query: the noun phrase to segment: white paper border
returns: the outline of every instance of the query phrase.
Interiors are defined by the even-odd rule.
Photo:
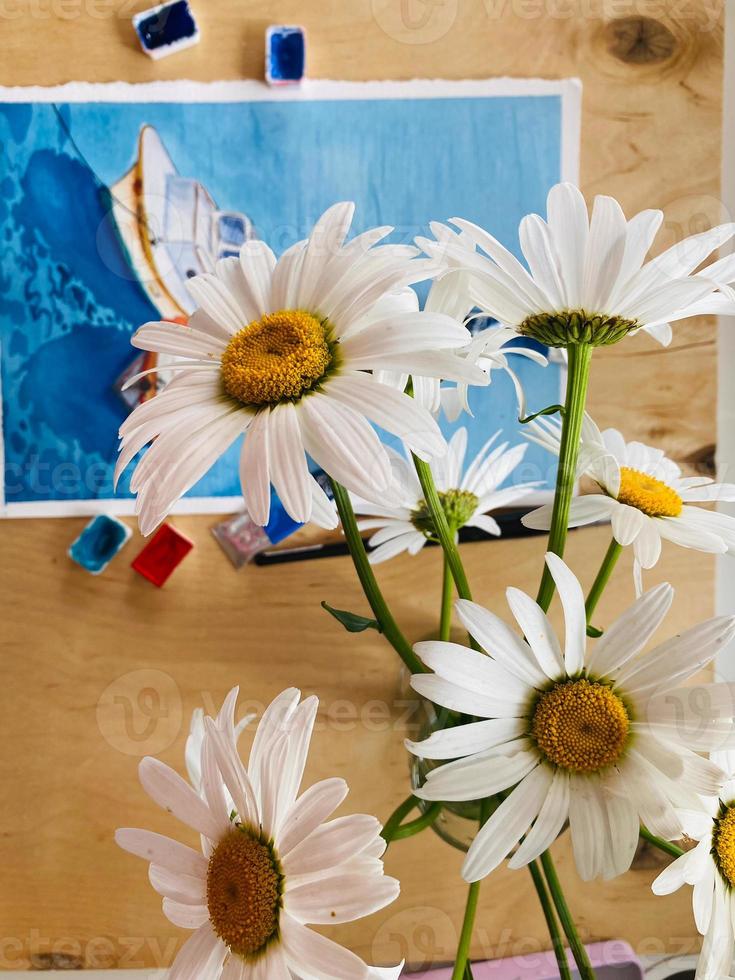
[[[0,103],[25,103],[167,103],[300,102],[338,100],[439,99],[546,96],[560,96],[562,109],[560,174],[563,181],[579,182],[582,86],[579,79],[552,80],[513,78],[495,78],[483,80],[452,80],[366,81],[306,80],[301,86],[271,87],[257,80],[204,82],[184,80],[131,83],[121,81],[109,83],[72,82],[57,86],[0,87]],[[6,503],[4,499],[4,465],[0,487],[0,517],[16,518],[67,517],[93,516],[102,513],[120,516],[135,515],[135,499],[114,497],[98,499],[15,502]],[[172,514],[227,514],[243,509],[242,497],[184,497],[172,509]],[[529,507],[546,503],[553,497],[550,490],[524,498]],[[4,435],[2,427],[2,403],[0,390],[0,463],[3,463]],[[563,401],[566,372],[562,368],[560,397]]]

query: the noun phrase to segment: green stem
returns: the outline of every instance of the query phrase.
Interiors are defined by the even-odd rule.
[[[395,831],[401,824],[405,818],[411,811],[419,806],[419,801],[417,797],[411,795],[398,806],[385,823],[381,832],[381,836],[387,841],[391,840]]]
[[[576,927],[565,898],[550,852],[546,851],[541,856],[541,862],[545,875],[547,884],[555,905],[557,913],[582,980],[594,980],[595,976],[586,950],[577,932]]]
[[[480,881],[470,883],[464,918],[453,972],[451,980],[464,980],[469,959],[470,948],[476,913],[479,899]]]
[[[671,856],[675,858],[682,856],[686,852],[681,848],[672,842],[667,841],[653,834],[646,827],[640,826],[640,836],[654,846]]]
[[[455,539],[456,531],[449,525],[437,491],[431,469],[427,463],[413,455],[413,460],[436,535],[441,545],[459,596],[463,599],[472,599],[470,588]]]
[[[589,344],[579,343],[568,346],[568,373],[565,406],[563,417],[558,469],[552,516],[547,549],[563,558],[568,529],[569,512],[575,483],[580,440],[588,386],[592,348]],[[555,591],[554,580],[545,566],[537,598],[538,604],[544,611],[548,610]]]
[[[353,563],[364,592],[382,632],[401,658],[408,669],[412,674],[425,672],[426,669],[399,628],[382,594],[369,561],[362,538],[359,532],[355,516],[347,490],[336,481],[330,478],[333,494]]]
[[[470,884],[462,927],[453,971],[451,980],[465,980],[466,975],[471,975],[471,965],[469,960],[471,943],[479,898],[479,894],[481,881],[477,881]],[[479,830],[485,824],[490,812],[491,799],[482,799],[481,804]]]
[[[439,816],[444,806],[439,802],[434,802],[420,816],[413,820],[402,824],[392,831],[390,838],[386,838],[389,843],[395,841],[405,839],[414,835],[432,826]],[[385,830],[382,835],[385,837]]]
[[[599,570],[591,588],[585,604],[587,623],[589,624],[603,592],[608,583],[614,569],[623,549],[621,545],[613,538],[609,546]]]
[[[571,973],[566,954],[566,949],[562,939],[555,913],[542,873],[536,861],[532,861],[528,866],[538,895],[539,900],[550,935],[559,973],[562,980],[571,980]]]
[[[454,595],[454,584],[453,580],[447,559],[445,554],[443,564],[442,596],[439,639],[446,642],[450,639],[452,622],[452,606]]]

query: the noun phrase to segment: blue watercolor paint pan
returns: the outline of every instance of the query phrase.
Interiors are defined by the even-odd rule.
[[[133,17],[133,24],[144,52],[153,59],[158,59],[195,45],[200,40],[200,33],[193,14],[187,0],[172,0],[139,13]]]
[[[265,77],[269,85],[284,85],[301,83],[305,75],[306,43],[304,28],[296,26],[270,25],[266,30]]]
[[[126,524],[108,515],[98,515],[91,520],[68,549],[69,557],[87,571],[94,575],[99,575],[119,552],[132,535],[132,531]]]

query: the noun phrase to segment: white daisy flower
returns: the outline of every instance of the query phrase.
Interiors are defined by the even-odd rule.
[[[735,234],[735,224],[728,223],[681,241],[647,263],[645,259],[663,219],[662,211],[646,210],[627,220],[618,202],[609,196],[596,196],[591,217],[579,188],[566,182],[550,189],[547,202],[548,221],[533,213],[520,222],[519,239],[528,269],[490,234],[470,221],[454,218],[450,222],[460,230],[449,238],[415,240],[426,254],[450,267],[470,271],[471,297],[479,307],[509,327],[555,348],[582,341],[598,346],[617,342],[628,333],[644,329],[665,344],[670,341],[670,322],[704,312],[735,312],[735,302],[721,293],[710,269],[699,275],[693,274],[705,259]],[[466,249],[464,234],[481,252]],[[727,273],[713,269],[720,278]]]
[[[569,820],[575,862],[582,878],[613,877],[629,869],[639,836],[639,821],[665,840],[681,837],[683,827],[674,805],[690,806],[698,793],[713,794],[720,784],[721,769],[695,752],[721,745],[733,732],[733,697],[730,685],[713,683],[697,705],[696,727],[679,725],[679,711],[689,720],[693,709],[679,686],[711,660],[735,632],[735,616],[709,620],[641,656],[641,651],[664,619],[674,592],[664,584],[643,595],[588,651],[584,599],[579,582],[561,559],[550,553],[546,559],[563,604],[566,627],[564,651],[545,613],[530,597],[513,587],[506,592],[509,605],[525,639],[521,638],[496,616],[476,603],[461,600],[455,605],[461,622],[489,656],[457,644],[435,641],[416,644],[415,651],[434,673],[412,677],[413,688],[434,703],[481,720],[435,733],[422,743],[407,743],[418,757],[451,761],[432,770],[417,795],[431,801],[470,801],[510,792],[473,840],[462,870],[468,882],[486,877],[524,838],[508,865],[519,869],[544,852]]]
[[[166,322],[145,324],[133,337],[133,346],[172,356],[175,377],[159,395],[135,409],[121,427],[121,450],[115,479],[150,440],[154,441],[131,477],[143,534],[150,533],[182,495],[242,433],[246,433],[239,469],[245,503],[255,522],[268,523],[271,482],[289,514],[298,522],[312,519],[326,527],[336,525],[335,510],[308,470],[307,454],[344,486],[359,493],[381,492],[390,480],[390,463],[371,422],[402,438],[424,459],[442,455],[447,446],[433,417],[412,399],[377,380],[369,371],[389,369],[472,383],[487,383],[481,371],[451,353],[469,342],[468,330],[444,314],[410,311],[395,303],[394,294],[411,282],[427,278],[430,270],[413,247],[376,244],[392,230],[385,227],[368,231],[345,243],[355,206],[347,202],[333,206],[318,220],[309,239],[292,246],[278,260],[263,241],[247,241],[238,258],[219,260],[215,273],[190,278],[187,286],[198,306],[186,327]]]
[[[468,467],[464,466],[467,443],[467,430],[461,427],[452,436],[446,456],[433,462],[430,467],[450,527],[457,532],[463,526],[480,528],[490,534],[500,535],[500,526],[487,512],[515,504],[538,486],[538,482],[522,483],[498,489],[510,476],[523,459],[526,447],[521,445],[508,449],[507,441],[493,448],[501,430],[488,440]],[[416,555],[427,541],[436,537],[415,468],[409,458],[391,450],[394,480],[390,493],[377,503],[353,496],[354,511],[369,518],[358,522],[360,530],[377,530],[370,539],[373,549],[368,559],[374,565],[393,557],[403,551]]]
[[[307,927],[353,921],[389,905],[399,894],[399,882],[384,875],[381,857],[385,847],[376,818],[362,814],[328,820],[347,794],[347,785],[339,778],[325,779],[298,795],[319,701],[313,696],[300,703],[300,693],[293,688],[284,692],[267,708],[259,724],[246,770],[235,748],[235,690],[230,693],[216,722],[207,718],[201,763],[203,797],[167,765],[148,757],[140,763],[140,782],[154,801],[201,835],[201,853],[175,840],[142,829],[118,829],[115,839],[122,848],[150,862],[149,876],[154,888],[163,896],[163,911],[173,924],[194,931],[177,956],[168,977],[177,980],[397,980],[401,967],[382,970],[369,967],[351,952]],[[235,815],[231,815],[224,793],[225,786],[234,801]]]
[[[668,895],[685,884],[693,885],[693,906],[696,925],[704,941],[696,973],[697,980],[720,980],[729,974],[735,952],[735,751],[712,752],[711,759],[724,770],[726,777],[716,797],[702,798],[703,812],[690,811],[686,814],[685,829],[688,837],[698,842],[697,846],[672,862],[653,882],[652,889],[656,895]]]
[[[592,419],[586,415],[583,425],[578,476],[588,476],[597,484],[600,492],[575,497],[571,502],[569,526],[575,527],[610,519],[614,538],[622,546],[633,546],[635,558],[635,575],[640,588],[640,569],[653,568],[660,556],[662,538],[684,547],[710,553],[735,552],[735,517],[695,505],[720,501],[735,501],[735,485],[715,482],[708,477],[683,477],[680,467],[665,456],[663,451],[636,441],[626,443],[620,432],[612,428],[601,432]],[[558,420],[540,418],[527,426],[526,436],[558,456],[562,426]],[[548,530],[551,525],[551,506],[546,505],[522,518],[524,524],[530,528]]]

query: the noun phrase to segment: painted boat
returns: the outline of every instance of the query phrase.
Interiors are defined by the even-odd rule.
[[[112,213],[117,233],[131,271],[162,319],[186,324],[196,305],[187,288],[187,279],[212,270],[219,259],[238,255],[241,244],[254,237],[252,222],[243,212],[220,210],[207,190],[198,180],[180,175],[157,130],[146,124],[139,133],[137,157],[134,164],[109,190]],[[132,362],[118,381],[117,387],[130,408],[151,397],[168,379],[165,371],[166,357],[144,352]],[[132,375],[156,367],[161,370],[123,391],[123,385]]]
[[[136,162],[122,178],[110,188],[113,217],[130,266],[151,301],[163,319],[185,322],[195,306],[186,285],[188,279],[205,272],[212,272],[218,259],[238,255],[242,243],[254,237],[253,225],[245,213],[219,209],[209,192],[198,180],[180,175],[159,134],[152,126],[147,125],[141,128]]]

